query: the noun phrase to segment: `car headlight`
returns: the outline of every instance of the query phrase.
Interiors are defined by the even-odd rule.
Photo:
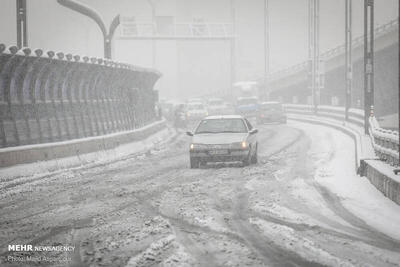
[[[247,149],[249,146],[248,142],[244,141],[242,142],[240,142],[232,143],[231,148],[236,149]]]
[[[242,141],[244,142],[241,142],[241,147],[244,149],[248,148],[248,143],[246,141]]]

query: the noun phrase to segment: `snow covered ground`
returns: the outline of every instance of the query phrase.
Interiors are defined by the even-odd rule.
[[[37,164],[0,170],[5,177],[0,182],[0,265],[15,266],[6,260],[8,243],[49,245],[54,244],[73,244],[76,248],[66,265],[115,266],[359,266],[400,266],[399,214],[399,207],[388,200],[365,179],[354,175],[354,145],[351,138],[330,128],[294,122],[287,125],[259,125],[259,163],[246,167],[219,164],[190,170],[188,154],[189,138],[182,133],[166,132],[131,147],[117,149],[102,158],[87,160],[85,164],[61,169]],[[61,256],[47,252],[44,256]]]
[[[365,177],[361,177],[356,174],[354,170],[355,163],[354,146],[354,141],[348,136],[338,131],[332,131],[331,129],[315,125],[293,122],[291,125],[306,132],[311,139],[313,144],[308,154],[315,159],[316,167],[315,180],[330,191],[336,194],[347,209],[372,227],[388,235],[400,240],[400,206],[387,198],[370,183]]]

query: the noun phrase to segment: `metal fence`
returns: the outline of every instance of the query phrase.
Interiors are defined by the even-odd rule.
[[[369,117],[369,123],[370,127],[369,130],[374,149],[377,155],[380,159],[385,161],[392,165],[399,166],[399,132],[390,130],[384,129],[380,127],[378,122],[374,116]]]
[[[39,49],[33,51],[29,48],[23,48],[19,50],[16,46],[7,47],[0,43],[0,146],[5,147],[60,141],[101,135],[134,129],[145,125],[155,120],[154,107],[156,96],[153,87],[160,75],[157,71],[97,58],[81,57],[77,55],[58,53],[52,51],[44,52]]]

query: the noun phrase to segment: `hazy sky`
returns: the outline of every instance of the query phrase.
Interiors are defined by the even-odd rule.
[[[96,25],[90,20],[58,5],[55,0],[28,0],[28,15],[30,35],[29,40],[31,46],[57,50],[70,51],[74,53],[85,54],[96,56],[102,56],[101,35]],[[269,0],[270,9],[271,53],[271,64],[273,69],[291,65],[306,59],[307,55],[307,0]],[[321,9],[320,13],[321,19],[321,52],[334,47],[343,43],[344,39],[344,0],[321,0]],[[133,2],[138,2],[136,13],[140,11],[145,19],[151,12],[146,0],[81,0],[97,9],[104,17],[109,22],[116,13],[130,14],[125,8]],[[13,45],[16,41],[15,22],[15,0],[1,0],[0,17],[0,42]],[[398,17],[398,0],[375,0],[375,25],[380,25]],[[361,35],[363,30],[363,0],[353,0],[353,24],[355,37]],[[246,5],[256,5],[261,6],[263,0],[236,0],[240,8],[237,11],[238,23],[246,21],[240,17],[248,15],[241,13]],[[260,28],[262,24],[262,12],[259,7],[258,11],[254,11],[254,16],[261,17],[248,26],[250,31],[252,27]],[[168,7],[168,0],[159,0],[157,1],[164,9]],[[195,9],[194,1],[186,1]],[[175,1],[176,4],[186,3],[184,1]],[[229,10],[221,15],[224,19]],[[226,2],[230,1],[220,0]]]
[[[119,32],[116,32],[113,48],[113,59],[145,67],[156,67],[163,75],[156,85],[162,96],[180,97],[197,92],[214,92],[230,88],[231,81],[230,68],[230,46],[228,41],[189,41],[157,41],[153,50],[151,41],[118,40]],[[58,4],[56,0],[27,0],[28,12],[29,47],[97,57],[103,57],[103,37],[97,25],[90,19]],[[305,61],[308,56],[308,30],[307,26],[308,0],[268,0],[270,19],[270,68],[272,72]],[[264,22],[264,0],[234,0],[236,9],[237,40],[236,44],[236,70],[234,80],[256,80],[264,75],[264,48],[263,44]],[[210,23],[231,23],[231,0],[151,0],[156,3],[156,16],[174,16],[177,23],[193,22],[193,18],[203,18]],[[320,0],[320,53],[344,43],[344,0]],[[150,0],[81,0],[98,11],[104,18],[107,27],[115,15],[132,16],[139,22],[151,22],[151,13]],[[15,0],[0,0],[0,42],[8,45],[16,44],[16,29]],[[375,27],[386,23],[398,17],[398,0],[375,0]],[[363,0],[353,0],[353,36],[357,37],[363,34]],[[156,58],[153,62],[153,51]]]

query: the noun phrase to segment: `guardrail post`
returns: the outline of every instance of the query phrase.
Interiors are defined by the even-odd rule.
[[[68,71],[64,81],[65,91],[64,91],[67,98],[69,104],[69,108],[68,113],[72,118],[73,125],[74,131],[74,138],[79,138],[79,128],[77,123],[76,114],[75,108],[73,100],[73,90],[72,86],[75,73],[79,71],[76,65],[72,63],[73,56],[71,54],[67,54],[66,57],[67,61],[70,62]]]
[[[8,107],[6,116],[11,120],[13,129],[13,133],[14,141],[15,145],[20,145],[20,139],[16,121],[16,119],[13,115],[12,107],[13,108],[12,102],[11,87],[12,77],[18,64],[22,58],[17,55],[18,49],[15,45],[9,48],[12,56],[5,64],[1,74],[2,85],[0,85],[0,88],[3,88],[4,92],[5,101],[7,102],[7,107]],[[8,145],[13,145],[12,143],[8,143]]]
[[[82,59],[85,65],[85,70],[81,77],[81,81],[80,81],[78,86],[79,88],[80,96],[81,100],[82,98],[83,104],[81,102],[82,116],[82,123],[87,126],[88,130],[88,133],[85,133],[85,136],[90,135],[88,136],[92,136],[94,135],[90,111],[90,107],[88,101],[87,101],[89,85],[90,85],[91,74],[90,69],[90,65],[88,65],[89,58],[87,57],[83,57]]]
[[[5,110],[3,109],[3,105],[5,97],[3,92],[0,91],[1,95],[0,96],[0,136],[2,144],[2,147],[6,147],[7,143],[7,141],[4,126],[4,119]],[[3,81],[2,80],[2,75],[1,77],[2,70],[8,60],[8,55],[3,55],[3,51],[7,48],[4,44],[0,44],[0,90],[3,88],[2,85]]]
[[[14,89],[15,95],[14,95],[16,99],[15,106],[17,117],[18,118],[22,117],[25,127],[23,128],[21,127],[25,137],[22,141],[23,144],[28,144],[32,142],[31,137],[31,132],[29,122],[29,115],[28,106],[24,102],[24,95],[25,80],[30,78],[29,69],[32,64],[32,58],[28,56],[31,54],[31,49],[27,48],[22,49],[24,56],[22,60],[16,68],[12,80],[13,78]]]
[[[59,113],[59,107],[60,105],[58,99],[59,99],[58,90],[58,81],[57,77],[60,70],[60,65],[62,66],[59,61],[53,60],[51,60],[50,69],[51,67],[51,69],[48,76],[49,87],[48,85],[49,91],[49,96],[51,103],[51,112],[54,118],[56,126],[57,136],[58,136],[57,140],[63,140],[63,134],[61,129]],[[54,57],[54,53],[51,53],[51,56]]]
[[[96,83],[94,88],[94,92],[96,97],[96,110],[99,115],[99,122],[100,122],[103,133],[106,134],[108,133],[108,130],[105,125],[107,123],[107,119],[106,112],[104,106],[105,106],[104,97],[104,93],[102,90],[102,84],[104,79],[105,73],[103,67],[99,65],[103,63],[101,59],[97,59],[98,65],[99,63],[98,70],[100,75],[99,75]]]
[[[135,118],[134,119],[133,105],[132,90],[130,83],[131,78],[128,76],[126,76],[124,80],[125,87],[125,98],[127,110],[128,117],[128,121],[129,125],[128,124],[129,129],[133,129],[134,128]]]
[[[48,82],[51,74],[53,70],[54,61],[52,59],[54,56],[54,52],[50,51],[47,52],[49,59],[41,71],[39,76],[38,76],[37,80],[39,87],[38,107],[39,121],[41,118],[45,118],[47,123],[47,133],[48,141],[54,141],[51,119],[52,115],[50,111],[52,109],[48,105],[52,105],[51,98],[51,94]],[[49,102],[50,99],[50,104]]]
[[[47,60],[41,58],[43,51],[38,49],[35,52],[38,58],[36,63],[33,67],[32,77],[30,81],[30,101],[32,105],[33,110],[33,114],[36,122],[38,139],[39,143],[43,143],[43,137],[41,119],[39,111],[38,99],[40,102],[40,87],[41,77],[43,72],[47,65],[51,63],[51,60]]]
[[[116,100],[115,93],[115,87],[118,83],[117,75],[116,70],[110,69],[107,75],[107,79],[104,83],[104,89],[106,100],[106,104],[108,112],[109,120],[109,124],[110,132],[114,132],[118,129],[117,122],[117,117],[115,111],[115,103],[117,99]],[[106,61],[104,65],[108,66],[113,63]]]
[[[103,74],[100,70],[100,68],[97,64],[97,58],[92,58],[90,59],[92,63],[93,64],[94,64],[93,72],[93,76],[91,78],[91,82],[89,86],[89,91],[88,95],[90,100],[91,112],[94,119],[95,127],[96,131],[96,135],[100,135],[102,130],[103,133],[105,133],[104,125],[102,123],[101,115],[99,111],[98,104],[99,106],[99,100],[98,93],[96,89],[100,79]]]
[[[107,68],[103,65],[101,67],[103,74],[97,89],[100,94],[101,98],[102,106],[101,108],[103,112],[104,116],[104,123],[106,126],[106,133],[111,133],[112,131],[112,126],[111,128],[112,123],[112,119],[111,112],[109,104],[109,98],[107,85],[108,81],[111,77],[110,78],[110,73]],[[105,62],[101,59],[99,59],[99,63],[103,64]]]
[[[74,106],[75,117],[78,117],[77,122],[78,128],[80,128],[82,135],[81,133],[82,138],[87,136],[86,129],[86,125],[84,119],[82,103],[81,98],[80,85],[82,81],[86,75],[87,67],[83,64],[79,62],[80,60],[80,56],[76,55],[74,56],[73,57],[75,62],[72,64],[74,65],[76,70],[73,75],[72,77],[72,81],[71,86],[72,86],[71,93]]]
[[[58,100],[62,116],[63,123],[65,131],[66,139],[70,139],[72,138],[69,125],[69,120],[68,113],[67,109],[65,105],[64,99],[66,95],[65,84],[65,80],[71,63],[68,61],[64,60],[65,56],[63,53],[59,52],[58,54],[57,52],[57,57],[60,62],[60,66],[55,77],[56,81],[57,95],[57,100]],[[62,132],[63,139],[64,139],[64,133]]]
[[[99,74],[97,71],[97,67],[94,67],[97,65],[93,65],[96,63],[97,59],[91,57],[90,61],[93,66],[90,71],[90,73],[88,77],[87,94],[88,108],[88,112],[92,127],[94,136],[95,135],[100,135],[99,124],[96,112],[95,103],[94,88]]]
[[[129,86],[126,82],[129,76],[130,72],[126,71],[121,75],[120,79],[119,92],[119,96],[121,104],[122,120],[123,118],[124,129],[127,130],[130,128],[130,124],[131,122],[130,117],[130,113],[128,107],[128,101],[126,92],[127,90],[127,86]]]

